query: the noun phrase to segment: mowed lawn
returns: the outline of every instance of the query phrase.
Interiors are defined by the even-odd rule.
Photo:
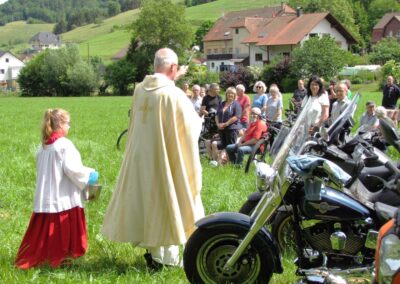
[[[103,216],[115,185],[122,159],[123,153],[116,148],[115,144],[119,133],[127,127],[128,119],[127,113],[131,103],[131,97],[42,98],[0,97],[0,240],[0,283],[78,283],[132,283],[187,283],[184,272],[181,268],[167,268],[159,272],[153,273],[147,270],[143,257],[144,250],[138,248],[134,249],[129,244],[113,243],[103,238],[100,232]],[[35,166],[34,157],[40,142],[40,125],[44,111],[48,108],[62,107],[71,113],[71,127],[69,137],[80,151],[84,165],[96,168],[100,174],[100,183],[104,186],[99,200],[87,204],[85,209],[89,239],[89,249],[84,257],[73,262],[72,266],[53,270],[47,267],[23,271],[16,269],[13,264],[17,250],[24,234],[32,212],[33,196],[35,188]],[[255,190],[254,172],[246,175],[242,170],[228,166],[221,168],[211,168],[206,158],[202,156],[203,174],[202,198],[207,214],[222,211],[237,211],[245,201],[248,194]],[[285,274],[274,276],[272,283],[295,283],[295,267],[287,256],[284,260]],[[363,97],[356,115],[358,117],[364,108],[365,101],[372,98],[379,102],[381,94],[377,92],[370,92]],[[284,95],[285,106],[290,95]],[[136,161],[138,168],[142,161]]]

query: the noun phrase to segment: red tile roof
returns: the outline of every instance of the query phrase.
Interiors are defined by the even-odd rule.
[[[247,10],[230,12],[221,17],[217,21],[208,33],[204,36],[203,41],[232,40],[231,27],[250,27],[250,29],[259,21],[263,18],[271,18],[287,14],[294,14],[297,12],[287,5],[261,8]],[[246,18],[251,18],[247,21]]]
[[[304,14],[299,17],[295,15],[290,15],[273,18],[268,21],[265,21],[263,25],[259,25],[251,35],[244,39],[244,43],[256,43],[256,45],[293,45],[297,44],[320,22],[325,19],[329,21],[347,40],[351,44],[356,43],[356,39],[329,13],[314,13],[312,14]]]

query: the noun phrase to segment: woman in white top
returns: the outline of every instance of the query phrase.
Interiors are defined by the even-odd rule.
[[[19,249],[15,264],[22,269],[28,269],[46,263],[53,267],[57,267],[69,258],[76,258],[85,254],[87,247],[87,236],[85,216],[83,208],[84,190],[87,185],[95,184],[98,178],[98,173],[93,169],[83,166],[79,152],[70,140],[64,137],[68,134],[70,126],[70,115],[63,109],[50,109],[45,112],[42,128],[42,144],[36,155],[36,165],[37,169],[36,186],[33,211],[28,228]]]
[[[311,135],[319,130],[319,129],[329,117],[329,100],[328,96],[323,87],[322,79],[317,76],[313,76],[308,80],[307,91],[307,95],[303,101],[302,107],[306,104],[308,100],[312,100],[312,106],[310,110],[307,115],[311,122],[312,128],[311,126],[310,133]]]
[[[276,122],[281,122],[282,120],[282,107],[283,109],[282,100],[279,91],[278,87],[274,86],[272,86],[269,93],[270,95],[267,101],[267,106],[265,115],[267,120],[273,121]]]

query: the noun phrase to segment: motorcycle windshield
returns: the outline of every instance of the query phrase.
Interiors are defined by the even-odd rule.
[[[274,144],[279,145],[279,150],[274,149],[273,162],[271,166],[274,169],[278,172],[281,172],[284,168],[286,164],[286,158],[290,155],[297,155],[302,154],[301,152],[305,143],[311,138],[309,132],[313,119],[311,114],[313,111],[313,100],[307,100],[307,102],[289,133],[285,132],[279,133]],[[351,102],[333,124],[327,129],[327,142],[333,141],[337,138],[345,123],[351,122],[352,117],[355,111],[361,94],[357,93],[354,97]]]
[[[357,104],[362,96],[358,92],[354,97],[351,102],[340,115],[332,124],[328,129],[327,131],[328,137],[328,141],[325,141],[329,144],[332,143],[337,140],[337,139],[339,135],[346,123],[350,123],[354,124],[353,120],[353,116],[355,112],[357,107]]]

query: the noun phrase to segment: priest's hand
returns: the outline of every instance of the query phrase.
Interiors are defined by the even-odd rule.
[[[178,70],[174,79],[176,81],[178,80],[186,74],[188,70],[189,66],[187,65],[181,65]]]

